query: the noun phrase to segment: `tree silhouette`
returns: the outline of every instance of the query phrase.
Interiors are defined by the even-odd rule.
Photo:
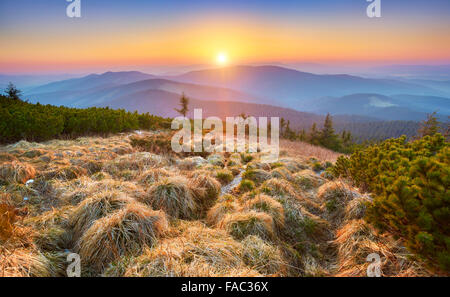
[[[15,85],[11,82],[10,82],[5,90],[6,96],[14,100],[21,100],[20,95],[23,93],[18,89],[17,89]]]
[[[179,109],[175,109],[175,111],[176,111],[182,115],[184,117],[186,117],[186,115],[189,110],[188,108],[189,100],[185,95],[184,93],[183,93],[180,99],[180,104],[181,108]]]
[[[432,136],[436,134],[438,132],[440,123],[437,119],[436,115],[436,111],[431,114],[427,114],[427,119],[421,122],[420,127],[418,131],[418,138],[421,138],[428,135],[428,136]]]

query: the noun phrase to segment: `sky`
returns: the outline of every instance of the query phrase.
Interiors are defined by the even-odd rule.
[[[70,73],[109,70],[135,70],[150,66],[212,65],[217,64],[285,63],[298,62],[357,64],[450,64],[450,0],[381,0],[381,18],[368,18],[365,10],[370,3],[365,0],[225,1],[168,0],[164,1],[140,0],[81,0],[81,18],[69,18],[66,14],[67,0],[0,0],[0,73]]]

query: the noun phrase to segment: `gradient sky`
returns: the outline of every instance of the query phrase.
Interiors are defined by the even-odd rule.
[[[65,11],[68,4],[65,0],[0,0],[0,73],[71,72],[96,70],[135,69],[143,65],[172,65],[213,64],[218,52],[226,52],[232,64],[250,63],[291,62],[345,63],[426,64],[450,63],[450,0],[382,0],[382,19],[371,19],[366,16],[367,0],[223,1],[168,0],[164,1],[138,0],[82,0],[82,19],[68,19]]]

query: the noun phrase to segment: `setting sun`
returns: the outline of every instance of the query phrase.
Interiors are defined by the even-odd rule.
[[[223,65],[227,64],[228,60],[228,58],[226,54],[222,52],[223,53],[219,53],[216,58],[217,64],[222,65]]]

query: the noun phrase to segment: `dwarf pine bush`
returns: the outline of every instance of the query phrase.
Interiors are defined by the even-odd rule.
[[[368,206],[366,220],[383,231],[389,231],[399,237],[403,238],[407,247],[413,252],[430,264],[443,270],[450,271],[450,173],[450,148],[444,137],[440,133],[407,143],[406,137],[386,140],[382,143],[356,152],[349,157],[340,157],[333,169],[334,175],[351,178],[356,185],[364,188],[375,194],[374,202]]]

